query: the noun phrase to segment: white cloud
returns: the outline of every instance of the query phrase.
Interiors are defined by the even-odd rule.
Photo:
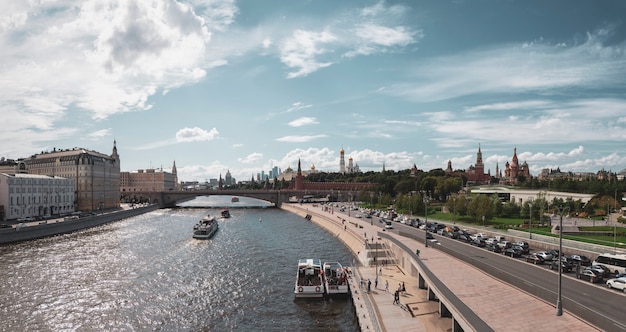
[[[404,6],[385,6],[385,3],[381,2],[371,7],[367,7],[355,15],[351,13],[339,15],[337,19],[328,21],[322,29],[316,30],[297,29],[280,43],[280,59],[291,71],[287,73],[287,78],[304,77],[320,69],[328,67],[340,61],[343,57],[350,58],[361,55],[368,55],[393,51],[397,48],[401,48],[414,43],[423,38],[422,30],[415,30],[396,23],[404,17],[406,10]]]
[[[273,44],[270,38],[266,38],[265,39],[264,38],[262,42],[262,46],[265,50],[266,49],[268,48]]]
[[[301,102],[295,102],[287,109],[286,113],[297,111],[304,109],[306,109],[312,107],[312,105],[308,105]]]
[[[318,139],[327,137],[327,135],[321,134],[319,135],[312,135],[292,136],[287,136],[281,137],[276,139],[276,141],[292,143],[298,143],[309,142]]]
[[[109,128],[105,129],[103,129],[95,131],[87,135],[87,137],[88,139],[97,140],[102,138],[111,134],[111,129]]]
[[[597,32],[589,35],[585,43],[564,47],[556,47],[544,42],[536,42],[531,45],[510,44],[445,56],[441,56],[427,60],[421,60],[412,67],[413,76],[410,82],[395,84],[384,91],[391,95],[402,96],[415,101],[428,102],[453,99],[458,97],[486,93],[495,94],[527,93],[534,92],[546,94],[553,94],[568,89],[579,88],[606,89],[613,88],[621,82],[626,73],[626,58],[622,57],[626,50],[624,43],[611,45],[603,44],[607,37],[605,33]]]
[[[318,59],[319,56],[329,52],[331,52],[323,46],[337,40],[337,37],[331,32],[326,30],[319,32],[306,31],[298,29],[294,31],[291,37],[284,41],[281,47],[281,61],[286,64],[289,68],[294,68],[297,70],[288,73],[287,77],[290,78],[305,76],[322,68],[330,66],[333,62],[327,61],[323,62]]]
[[[212,128],[211,130],[207,131],[197,127],[192,128],[184,128],[179,130],[176,134],[176,141],[179,142],[207,141],[212,140],[218,137],[219,133],[216,128]]]
[[[308,125],[319,124],[319,123],[315,117],[302,117],[288,123],[289,126],[294,127],[299,127]]]
[[[256,152],[249,155],[244,158],[238,158],[238,161],[245,164],[248,164],[256,162],[262,159],[264,154]]]
[[[189,4],[170,0],[156,2],[91,0],[78,3],[41,1],[35,2],[8,1],[0,3],[0,61],[3,65],[0,69],[0,76],[12,78],[0,81],[0,111],[5,115],[17,108],[21,114],[30,114],[29,122],[12,127],[16,131],[33,127],[45,130],[62,130],[54,125],[69,112],[87,111],[93,119],[102,120],[116,113],[151,109],[149,98],[161,89],[165,90],[196,82],[204,77],[206,68],[225,64],[215,52],[206,52],[212,38],[212,30],[219,31],[233,22],[237,9],[232,1],[194,1],[196,7],[193,11]]]

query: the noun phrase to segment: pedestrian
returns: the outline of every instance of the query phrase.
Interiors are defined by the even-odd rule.
[[[375,289],[377,289],[378,281],[378,277],[376,277],[375,280]]]
[[[382,267],[380,267],[379,270],[379,274],[382,275]]]
[[[367,282],[368,294],[371,290],[371,281],[369,278]]]
[[[406,294],[406,291],[405,284],[406,283],[402,282],[402,293],[405,294]]]
[[[394,294],[394,300],[393,304],[399,304],[399,292],[397,289]]]
[[[389,287],[388,280],[386,280],[385,283],[385,291],[388,292],[389,292]]]

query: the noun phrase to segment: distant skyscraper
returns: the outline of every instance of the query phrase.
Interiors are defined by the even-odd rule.
[[[278,178],[279,174],[280,176],[280,171],[278,167],[276,166],[275,165],[272,169],[272,178]]]

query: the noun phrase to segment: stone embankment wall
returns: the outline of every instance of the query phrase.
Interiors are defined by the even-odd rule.
[[[0,245],[30,240],[68,233],[105,224],[108,223],[140,215],[144,213],[153,211],[159,208],[158,205],[151,205],[149,206],[126,210],[122,210],[93,216],[85,217],[73,220],[61,221],[52,223],[35,225],[26,227],[16,228],[6,228],[0,229]]]

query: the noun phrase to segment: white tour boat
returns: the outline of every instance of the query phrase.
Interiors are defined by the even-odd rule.
[[[211,216],[207,216],[202,219],[195,225],[194,224],[193,238],[200,239],[208,239],[212,237],[219,227],[217,220]]]
[[[320,259],[299,259],[294,292],[296,298],[319,297],[324,297],[324,286],[322,265]]]
[[[348,277],[346,269],[338,262],[324,262],[323,267],[324,271],[324,275],[325,289],[328,295],[345,295],[349,294],[348,281]]]

